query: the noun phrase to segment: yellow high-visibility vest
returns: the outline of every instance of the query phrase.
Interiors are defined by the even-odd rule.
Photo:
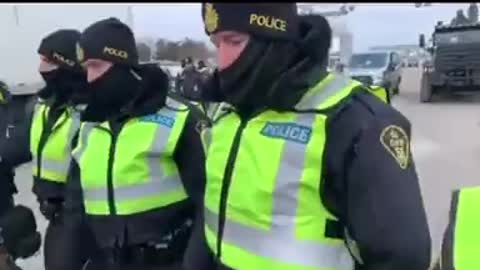
[[[388,104],[390,104],[390,100],[388,91],[383,87],[379,86],[371,85],[373,86],[368,87],[369,92],[376,96],[377,97],[384,102]]]
[[[169,99],[170,105],[163,108],[154,114],[130,119],[126,122],[117,137],[113,136],[108,122],[99,123],[83,122],[80,129],[78,143],[72,153],[80,169],[80,173],[85,209],[87,215],[128,215],[140,213],[162,207],[184,200],[187,196],[181,181],[178,169],[173,157],[176,146],[185,124],[188,113],[187,107]]]
[[[354,261],[343,239],[329,235],[328,227],[332,224],[338,224],[338,219],[321,203],[320,192],[323,160],[326,141],[326,123],[330,115],[328,108],[332,108],[345,100],[360,83],[339,75],[331,74],[310,90],[296,106],[296,111],[288,112],[265,111],[245,122],[233,111],[219,112],[212,128],[204,138],[207,151],[207,181],[205,199],[205,231],[208,247],[221,263],[235,270],[259,269],[280,270],[320,270],[353,269]]]
[[[34,160],[33,171],[33,176],[43,181],[49,181],[57,183],[65,183],[67,179],[68,171],[71,160],[71,141],[73,137],[78,130],[80,125],[80,118],[79,113],[70,108],[68,108],[62,113],[53,126],[43,147],[40,146],[40,142],[46,123],[50,111],[50,107],[44,104],[37,104],[32,121],[30,132],[30,150]]]
[[[480,186],[474,187],[463,188],[453,193],[450,212],[450,221],[444,236],[442,247],[441,266],[441,270],[469,270],[480,269],[480,258],[479,254],[480,248]]]

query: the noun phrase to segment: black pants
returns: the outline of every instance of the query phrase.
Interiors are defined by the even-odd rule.
[[[67,217],[60,218],[62,219],[49,222],[46,233],[44,243],[44,256],[45,270],[81,270],[83,266],[91,255],[96,252],[96,247],[93,235],[85,223],[77,218]]]
[[[14,205],[14,201],[13,196],[17,191],[15,186],[13,182],[13,175],[9,170],[5,170],[0,165],[0,216],[4,215],[8,210],[12,209]]]
[[[157,266],[137,264],[106,264],[105,262],[101,261],[90,260],[85,264],[83,270],[183,270],[180,263],[178,264],[171,265],[167,266]]]
[[[197,213],[197,218],[194,225],[191,237],[189,241],[188,246],[185,253],[184,258],[183,266],[185,270],[212,270],[216,269],[215,262],[215,257],[209,250],[206,239],[204,226],[203,209]]]
[[[14,204],[13,195],[9,194],[11,195],[6,194],[8,195],[3,195],[6,197],[0,197],[0,216],[4,215],[7,211],[13,208]]]
[[[100,251],[85,263],[83,270],[183,270],[180,259],[165,258],[168,262],[164,261],[162,255],[156,256],[154,254],[150,254],[147,259],[138,259],[133,259],[134,256],[126,249],[122,249],[120,252],[116,251],[117,255],[113,256],[111,252]]]

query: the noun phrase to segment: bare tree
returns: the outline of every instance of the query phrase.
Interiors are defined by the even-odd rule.
[[[142,42],[141,42],[137,44],[137,48],[139,57],[139,61],[143,62],[150,61],[151,59],[151,51],[150,47],[146,44]]]
[[[158,39],[156,43],[156,52],[155,59],[159,60],[163,60],[178,61],[178,45],[176,42],[170,41],[163,39]]]
[[[178,42],[171,41],[164,39],[158,39],[155,44],[156,52],[154,58],[158,60],[162,60],[179,61],[187,57],[191,57],[195,60],[205,60],[213,56],[213,52],[207,45],[205,42],[193,40],[193,39],[186,38]]]

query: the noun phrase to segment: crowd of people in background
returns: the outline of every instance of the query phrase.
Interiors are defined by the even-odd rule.
[[[199,85],[205,81],[211,73],[211,68],[208,67],[203,60],[198,60],[196,65],[191,57],[187,57],[181,61],[181,70],[174,79],[174,88],[175,92],[181,94],[181,95],[193,100],[198,100],[200,97],[200,89]]]

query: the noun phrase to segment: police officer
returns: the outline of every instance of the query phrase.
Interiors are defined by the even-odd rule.
[[[79,98],[86,89],[86,76],[81,67],[76,60],[76,44],[80,38],[80,32],[76,30],[62,29],[49,34],[42,40],[38,50],[40,57],[39,72],[47,85],[37,93],[40,99],[36,107],[30,130],[30,148],[33,158],[33,176],[34,180],[33,191],[39,201],[41,212],[49,222],[46,233],[44,250],[45,256],[45,266],[46,270],[80,269],[86,259],[80,250],[89,250],[86,246],[82,245],[84,239],[88,239],[88,233],[83,233],[86,229],[76,226],[76,222],[67,224],[64,222],[63,209],[65,198],[65,185],[71,158],[70,153],[71,140],[78,130],[80,125],[79,114],[72,108],[83,101]],[[76,241],[71,236],[81,234],[80,240]]]
[[[201,201],[204,164],[204,156],[195,120],[186,106],[167,97],[168,79],[165,73],[155,65],[139,66],[134,36],[130,28],[114,17],[91,24],[81,35],[79,57],[86,69],[91,99],[81,116],[82,123],[72,154],[74,158],[71,169],[72,181],[76,186],[68,187],[72,197],[67,204],[82,202],[82,206],[67,206],[71,209],[84,209],[100,250],[84,267],[90,269],[172,269],[178,267],[190,234],[195,201]]]
[[[8,130],[9,121],[7,110],[8,109],[7,105],[9,102],[11,95],[7,85],[3,82],[0,82],[0,135],[1,137],[0,144],[1,142],[0,155],[0,216],[13,207],[13,194],[17,192],[13,181],[14,175],[14,170],[11,166],[6,164],[5,158],[3,157],[5,154],[3,150],[7,146],[6,141],[9,137],[5,135]]]
[[[361,84],[342,76],[328,73],[323,63],[328,56],[318,59],[317,50],[310,50],[325,41],[316,28],[299,20],[294,3],[270,4],[246,3],[205,3],[202,7],[205,30],[217,48],[218,60],[218,89],[209,89],[210,96],[225,103],[206,139],[208,147],[206,166],[207,184],[204,198],[205,210],[205,234],[203,246],[213,258],[207,266],[195,269],[398,269],[425,270],[430,262],[430,236],[418,180],[410,150],[410,123],[402,114],[370,94]]]
[[[480,234],[478,230],[480,222],[479,214],[480,196],[480,186],[475,186],[458,189],[454,191],[452,196],[450,210],[450,220],[444,235],[439,269],[444,270],[476,269],[480,267],[480,259],[478,255],[480,248]]]
[[[31,94],[12,97],[8,86],[4,82],[0,82],[0,269],[12,270],[18,268],[15,264],[16,258],[27,258],[33,255],[39,248],[41,244],[41,237],[37,230],[34,216],[31,209],[21,206],[14,206],[14,201],[13,196],[17,191],[14,182],[15,168],[23,163],[28,162],[31,158],[29,150],[28,136],[29,126],[31,119],[33,107],[28,105],[34,101]]]
[[[32,114],[32,106],[27,106],[30,101],[34,101],[32,95],[13,96],[5,82],[0,82],[0,217],[14,206],[14,201],[13,196],[17,191],[14,181],[15,172],[15,168],[20,165],[27,162],[31,159],[28,140],[29,140],[28,132]]]

